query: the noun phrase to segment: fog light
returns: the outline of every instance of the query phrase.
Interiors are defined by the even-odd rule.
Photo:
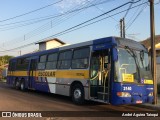
[[[149,96],[153,96],[153,92],[151,92],[147,95]]]
[[[122,97],[131,97],[131,94],[127,92],[117,92],[117,96]]]

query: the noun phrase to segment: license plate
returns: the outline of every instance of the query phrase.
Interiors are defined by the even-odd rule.
[[[140,100],[136,101],[136,103],[143,103],[141,102],[143,101]]]

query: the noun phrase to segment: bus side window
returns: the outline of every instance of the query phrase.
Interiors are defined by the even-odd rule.
[[[98,79],[98,74],[100,67],[100,62],[98,57],[92,57],[91,62],[91,78],[92,80],[97,79]]]
[[[40,56],[38,64],[38,66],[37,66],[39,70],[44,70],[45,68],[45,66],[47,55],[44,55]]]
[[[15,71],[16,63],[12,61],[10,61],[9,64],[9,69],[7,70],[11,71]]]
[[[72,68],[75,69],[81,69],[88,68],[89,61],[88,63],[89,59],[90,52],[89,47],[85,48],[83,48],[75,50],[74,50],[72,62]]]
[[[33,59],[30,67],[30,70],[36,70],[37,68],[37,64],[38,60],[34,59],[34,61]]]
[[[108,61],[109,57],[107,56],[105,56],[105,59],[104,68],[108,68],[109,60]]]
[[[23,70],[21,71],[26,70],[27,70],[29,63],[28,59],[26,58],[20,58],[22,59],[17,59],[16,70]]]
[[[46,69],[56,69],[57,61],[58,53],[52,53],[54,54],[49,54],[48,57],[46,65]]]
[[[59,69],[69,69],[71,64],[72,52],[72,50],[67,50],[69,51],[61,52],[60,51],[59,55],[57,67]]]

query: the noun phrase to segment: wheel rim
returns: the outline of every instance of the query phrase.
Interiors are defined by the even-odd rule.
[[[16,83],[16,87],[18,87],[19,86],[19,82],[17,81]]]
[[[75,89],[74,94],[74,98],[78,99],[79,98],[81,97],[81,93],[82,94],[80,89]]]
[[[21,84],[21,89],[25,88],[24,87],[24,84],[22,82]]]

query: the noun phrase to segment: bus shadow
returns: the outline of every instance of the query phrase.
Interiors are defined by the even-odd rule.
[[[33,90],[30,90],[28,89],[24,91],[19,90],[21,89],[16,89],[10,86],[6,85],[4,86],[7,87],[8,90],[8,88],[14,91],[21,92],[22,93],[26,93],[32,95],[46,98],[52,101],[64,102],[68,104],[72,104],[76,105],[78,104],[74,104],[72,101],[72,98],[68,96],[65,96],[51,93],[39,91],[35,90],[37,91]],[[104,103],[101,103],[88,100],[85,100],[84,104],[80,105],[81,106],[87,106],[85,107],[89,106],[104,105]]]

